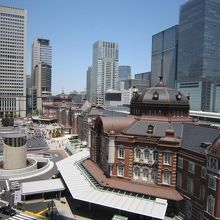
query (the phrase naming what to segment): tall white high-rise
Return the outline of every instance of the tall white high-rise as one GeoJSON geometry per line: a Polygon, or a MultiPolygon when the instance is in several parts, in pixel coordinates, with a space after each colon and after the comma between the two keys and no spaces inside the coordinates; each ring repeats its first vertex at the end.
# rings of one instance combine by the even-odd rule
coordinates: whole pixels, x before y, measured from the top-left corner
{"type": "Polygon", "coordinates": [[[90,86],[91,87],[91,91],[97,91],[93,94],[95,95],[91,94],[92,95],[91,99],[96,101],[96,104],[104,104],[104,97],[105,91],[109,90],[110,89],[115,89],[117,88],[118,78],[118,66],[119,48],[117,43],[112,42],[108,42],[99,40],[100,41],[96,41],[93,45],[93,59],[92,74],[92,78],[90,86]]]}
{"type": "Polygon", "coordinates": [[[36,90],[37,98],[38,99],[33,101],[36,103],[36,107],[34,104],[34,109],[37,108],[38,110],[42,110],[42,100],[46,97],[51,95],[51,80],[52,76],[51,72],[52,66],[52,48],[50,45],[50,41],[47,39],[38,39],[32,43],[32,77],[34,90],[36,90]]]}
{"type": "Polygon", "coordinates": [[[1,30],[0,39],[0,97],[0,118],[6,115],[16,116],[26,116],[26,46],[27,24],[27,12],[25,9],[13,8],[15,7],[0,6],[0,26],[1,30]]]}

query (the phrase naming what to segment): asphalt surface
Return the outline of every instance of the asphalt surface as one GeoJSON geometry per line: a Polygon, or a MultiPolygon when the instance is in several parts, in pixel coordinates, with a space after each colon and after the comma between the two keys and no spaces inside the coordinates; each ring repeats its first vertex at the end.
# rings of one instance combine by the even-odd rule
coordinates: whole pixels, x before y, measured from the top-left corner
{"type": "MultiPolygon", "coordinates": [[[[41,180],[47,180],[51,178],[55,174],[57,174],[57,168],[55,163],[60,160],[62,160],[65,154],[60,150],[48,150],[47,153],[50,154],[50,160],[54,162],[54,167],[48,172],[44,174],[38,176],[16,181],[8,181],[9,187],[10,187],[10,191],[6,191],[2,194],[0,195],[0,199],[6,201],[13,207],[14,205],[14,194],[16,189],[19,189],[22,182],[27,182],[41,180]]],[[[35,213],[38,213],[43,210],[47,208],[51,202],[52,201],[45,201],[47,202],[34,203],[26,204],[21,207],[23,210],[28,211],[35,213]]],[[[6,180],[1,180],[0,183],[0,188],[3,189],[7,189],[7,187],[6,180]]],[[[4,206],[6,204],[1,202],[0,201],[0,206],[4,206]]],[[[57,212],[55,208],[54,208],[53,212],[55,213],[57,212]]],[[[46,212],[50,213],[49,211],[46,212]]]]}
{"type": "MultiPolygon", "coordinates": [[[[50,149],[44,137],[45,133],[44,135],[36,126],[33,132],[28,134],[27,142],[27,146],[28,154],[35,154],[43,156],[41,157],[46,157],[55,163],[54,164],[53,168],[46,173],[33,177],[16,181],[4,180],[0,180],[0,207],[8,204],[14,208],[14,202],[15,190],[19,190],[22,182],[28,182],[42,180],[46,180],[51,179],[54,174],[57,174],[58,171],[56,166],[56,162],[63,159],[68,154],[62,149],[50,149]]],[[[57,211],[55,207],[52,208],[52,200],[48,200],[44,202],[41,201],[30,203],[23,204],[18,207],[22,210],[32,213],[39,213],[45,216],[46,212],[50,216],[52,211],[55,217],[57,215],[57,211]]],[[[0,212],[0,216],[3,219],[8,219],[8,217],[3,215],[0,212]]],[[[2,146],[0,146],[0,156],[3,152],[2,146]]],[[[57,220],[58,218],[52,218],[57,220]]]]}

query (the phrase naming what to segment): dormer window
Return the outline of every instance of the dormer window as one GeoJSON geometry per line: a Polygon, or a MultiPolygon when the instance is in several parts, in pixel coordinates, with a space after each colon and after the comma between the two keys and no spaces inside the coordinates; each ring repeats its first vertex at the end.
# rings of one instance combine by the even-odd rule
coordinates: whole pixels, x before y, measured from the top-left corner
{"type": "Polygon", "coordinates": [[[182,98],[182,95],[179,91],[177,95],[176,94],[176,98],[179,102],[182,98]]]}
{"type": "Polygon", "coordinates": [[[152,125],[148,125],[148,129],[147,132],[148,134],[152,134],[153,132],[154,126],[152,125]]]}
{"type": "Polygon", "coordinates": [[[218,159],[215,158],[210,156],[208,160],[208,167],[213,170],[218,170],[218,159]]]}
{"type": "Polygon", "coordinates": [[[158,100],[159,98],[159,94],[156,90],[153,94],[152,100],[153,99],[154,100],[158,100]]]}

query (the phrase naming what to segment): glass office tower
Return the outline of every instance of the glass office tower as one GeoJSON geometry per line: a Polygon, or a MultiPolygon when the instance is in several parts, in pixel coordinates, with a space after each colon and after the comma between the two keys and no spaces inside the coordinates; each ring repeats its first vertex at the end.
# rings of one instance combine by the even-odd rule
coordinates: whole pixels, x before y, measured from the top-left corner
{"type": "Polygon", "coordinates": [[[42,39],[40,38],[33,42],[32,47],[32,77],[34,90],[36,90],[37,94],[37,100],[32,100],[38,104],[34,105],[34,109],[36,108],[41,111],[42,111],[42,103],[44,99],[51,95],[51,91],[52,83],[51,84],[52,78],[52,48],[50,44],[50,40],[46,39],[42,39]]]}
{"type": "Polygon", "coordinates": [[[166,86],[173,88],[175,87],[176,80],[177,66],[177,57],[178,35],[178,25],[169,28],[165,30],[154,35],[153,34],[152,41],[152,50],[151,71],[151,86],[155,86],[159,81],[159,76],[163,75],[163,79],[166,86]]]}
{"type": "Polygon", "coordinates": [[[220,4],[220,0],[192,0],[181,6],[180,11],[179,29],[178,50],[177,86],[177,90],[186,91],[190,94],[191,102],[190,100],[191,110],[219,111],[215,101],[218,94],[220,78],[220,4]]]}
{"type": "Polygon", "coordinates": [[[118,72],[118,80],[119,82],[123,80],[131,79],[131,66],[127,65],[121,65],[120,67],[119,65],[118,72]]]}

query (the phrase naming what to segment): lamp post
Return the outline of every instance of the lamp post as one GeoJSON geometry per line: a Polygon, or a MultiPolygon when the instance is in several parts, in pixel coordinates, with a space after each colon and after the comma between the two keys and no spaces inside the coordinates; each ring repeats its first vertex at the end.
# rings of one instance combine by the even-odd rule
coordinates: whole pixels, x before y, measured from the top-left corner
{"type": "Polygon", "coordinates": [[[49,216],[49,219],[53,219],[54,215],[53,208],[53,197],[52,195],[51,204],[48,204],[48,207],[49,214],[50,215],[46,214],[47,219],[49,216]],[[51,207],[51,211],[50,209],[51,207]]]}

